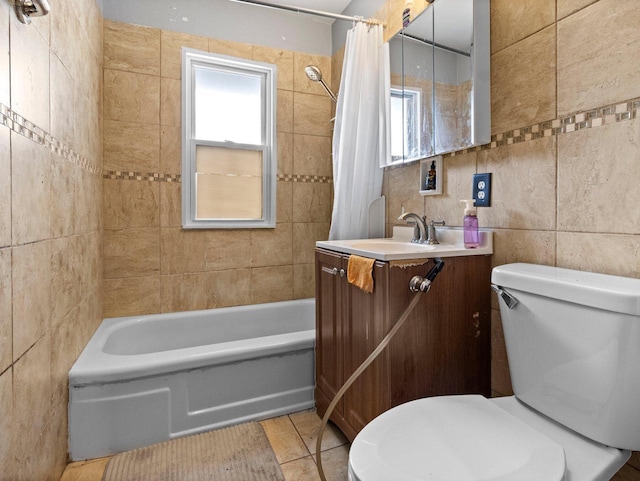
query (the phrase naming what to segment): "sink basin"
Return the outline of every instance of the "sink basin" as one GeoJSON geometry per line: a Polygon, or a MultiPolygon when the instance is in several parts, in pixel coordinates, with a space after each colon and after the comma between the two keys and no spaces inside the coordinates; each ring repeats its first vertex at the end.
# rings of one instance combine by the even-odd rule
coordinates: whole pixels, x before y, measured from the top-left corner
{"type": "Polygon", "coordinates": [[[410,242],[413,232],[413,228],[395,226],[393,238],[375,239],[366,239],[331,241],[319,241],[315,243],[317,247],[347,254],[353,254],[384,261],[399,260],[478,255],[487,255],[492,254],[492,231],[480,231],[480,247],[473,249],[465,249],[463,241],[463,231],[459,229],[444,228],[436,230],[440,244],[435,245],[421,244],[410,242]]]}

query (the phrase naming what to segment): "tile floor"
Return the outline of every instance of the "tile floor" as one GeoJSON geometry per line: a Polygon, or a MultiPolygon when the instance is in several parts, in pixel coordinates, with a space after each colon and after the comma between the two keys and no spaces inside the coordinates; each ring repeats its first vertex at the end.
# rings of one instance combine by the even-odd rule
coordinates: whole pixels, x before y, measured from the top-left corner
{"type": "MultiPolygon", "coordinates": [[[[321,420],[314,410],[308,410],[259,422],[264,429],[279,462],[286,481],[320,481],[315,462],[315,454],[316,436],[321,420]]],[[[349,446],[348,441],[340,431],[330,423],[323,434],[322,455],[323,468],[328,481],[347,481],[347,467],[349,446]]],[[[82,462],[70,463],[64,472],[60,481],[100,481],[109,458],[108,457],[82,462]]]]}

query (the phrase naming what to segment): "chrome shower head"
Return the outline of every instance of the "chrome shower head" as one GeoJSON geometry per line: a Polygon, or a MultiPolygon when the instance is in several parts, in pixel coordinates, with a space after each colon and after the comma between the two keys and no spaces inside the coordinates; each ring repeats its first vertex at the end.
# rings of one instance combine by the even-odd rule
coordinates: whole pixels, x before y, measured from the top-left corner
{"type": "Polygon", "coordinates": [[[314,65],[308,65],[305,69],[305,73],[310,80],[314,82],[320,82],[323,87],[328,94],[334,102],[337,102],[337,97],[328,86],[322,77],[322,73],[318,67],[314,65]]]}
{"type": "Polygon", "coordinates": [[[305,72],[307,76],[310,80],[315,82],[323,80],[322,79],[322,74],[320,70],[317,66],[313,65],[307,65],[309,66],[305,67],[305,72]]]}

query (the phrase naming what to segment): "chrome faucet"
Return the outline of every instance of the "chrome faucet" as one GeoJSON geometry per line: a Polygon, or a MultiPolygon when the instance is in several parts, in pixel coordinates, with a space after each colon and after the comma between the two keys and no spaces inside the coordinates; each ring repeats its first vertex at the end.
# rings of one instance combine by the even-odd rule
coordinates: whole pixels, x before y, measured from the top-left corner
{"type": "Polygon", "coordinates": [[[436,234],[436,226],[445,226],[445,221],[443,220],[439,221],[431,220],[426,228],[428,233],[426,243],[430,245],[435,245],[439,244],[436,234]]]}
{"type": "Polygon", "coordinates": [[[398,220],[402,220],[408,223],[413,222],[415,225],[414,230],[414,234],[411,242],[416,243],[427,243],[427,234],[426,217],[421,217],[414,213],[403,213],[398,217],[398,220]]]}

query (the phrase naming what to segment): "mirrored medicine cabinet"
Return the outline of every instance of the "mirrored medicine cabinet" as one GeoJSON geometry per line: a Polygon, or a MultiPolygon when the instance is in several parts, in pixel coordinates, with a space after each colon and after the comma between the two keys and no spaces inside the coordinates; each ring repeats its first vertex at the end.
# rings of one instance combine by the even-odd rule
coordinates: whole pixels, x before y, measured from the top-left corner
{"type": "Polygon", "coordinates": [[[390,82],[391,88],[390,113],[391,154],[393,163],[404,163],[488,143],[490,139],[490,83],[489,0],[436,0],[406,27],[390,39],[390,82]]]}

